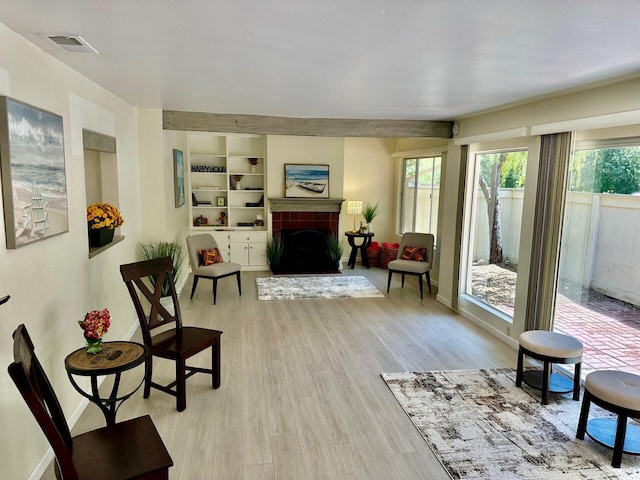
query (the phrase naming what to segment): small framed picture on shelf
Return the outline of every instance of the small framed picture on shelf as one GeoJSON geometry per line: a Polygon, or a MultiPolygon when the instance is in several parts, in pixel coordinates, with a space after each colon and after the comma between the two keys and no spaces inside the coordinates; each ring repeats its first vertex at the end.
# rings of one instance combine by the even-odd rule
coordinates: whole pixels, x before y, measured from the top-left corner
{"type": "Polygon", "coordinates": [[[226,206],[225,205],[225,197],[223,196],[218,196],[217,199],[217,206],[222,207],[226,206]]]}

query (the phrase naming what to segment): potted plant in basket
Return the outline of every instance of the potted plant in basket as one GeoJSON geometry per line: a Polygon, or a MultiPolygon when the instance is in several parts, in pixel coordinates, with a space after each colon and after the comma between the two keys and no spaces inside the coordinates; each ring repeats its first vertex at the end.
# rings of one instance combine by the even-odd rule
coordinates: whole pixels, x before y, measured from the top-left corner
{"type": "Polygon", "coordinates": [[[113,239],[115,229],[123,224],[124,220],[118,208],[107,203],[96,203],[87,207],[87,215],[89,242],[90,247],[100,247],[110,243],[113,239]]]}
{"type": "Polygon", "coordinates": [[[374,205],[367,202],[363,208],[362,214],[367,224],[367,229],[368,233],[373,233],[373,229],[372,222],[375,217],[380,213],[379,206],[379,202],[374,205]]]}

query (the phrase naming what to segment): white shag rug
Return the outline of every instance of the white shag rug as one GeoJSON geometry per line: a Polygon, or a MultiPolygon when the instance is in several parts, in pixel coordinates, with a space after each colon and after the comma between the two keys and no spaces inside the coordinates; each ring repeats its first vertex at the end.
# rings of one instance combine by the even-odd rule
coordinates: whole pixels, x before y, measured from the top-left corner
{"type": "MultiPolygon", "coordinates": [[[[575,436],[582,402],[573,401],[570,395],[551,394],[549,405],[543,406],[540,401],[540,392],[529,387],[516,388],[514,369],[381,373],[387,385],[452,479],[518,479],[567,480],[580,479],[599,480],[640,478],[640,457],[624,454],[621,469],[611,468],[612,450],[597,443],[585,435],[585,440],[577,440],[575,436]]],[[[592,403],[589,419],[611,415],[592,403]]]]}
{"type": "Polygon", "coordinates": [[[323,276],[301,276],[297,277],[275,276],[256,279],[259,300],[275,300],[321,298],[338,298],[342,297],[353,298],[362,298],[385,297],[380,291],[364,277],[360,276],[334,275],[325,275],[323,276]]]}

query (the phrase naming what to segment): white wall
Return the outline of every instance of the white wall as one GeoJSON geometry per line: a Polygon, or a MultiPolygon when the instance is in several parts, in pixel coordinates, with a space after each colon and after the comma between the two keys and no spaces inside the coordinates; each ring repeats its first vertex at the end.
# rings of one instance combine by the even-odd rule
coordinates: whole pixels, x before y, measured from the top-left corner
{"type": "Polygon", "coordinates": [[[142,216],[141,221],[141,242],[162,241],[175,241],[182,245],[185,253],[177,282],[178,290],[181,288],[189,273],[188,260],[186,253],[186,237],[189,233],[188,198],[181,207],[175,208],[173,148],[180,150],[184,153],[184,168],[186,168],[186,132],[162,131],[162,111],[158,109],[139,109],[138,114],[138,133],[140,172],[140,189],[142,216]]]}
{"type": "Polygon", "coordinates": [[[0,93],[63,116],[64,123],[69,232],[12,251],[5,248],[4,223],[0,229],[0,295],[11,294],[11,300],[0,308],[0,363],[5,373],[0,375],[0,445],[0,462],[3,466],[2,478],[21,479],[28,478],[44,457],[49,445],[6,372],[6,367],[12,360],[12,332],[20,322],[25,324],[35,344],[37,353],[57,392],[67,417],[73,419],[80,413],[81,397],[72,387],[66,375],[63,362],[66,355],[84,344],[82,332],[77,323],[88,310],[109,308],[114,319],[105,340],[126,338],[137,324],[132,305],[118,270],[120,264],[135,260],[135,252],[141,226],[140,211],[136,112],[134,108],[40,50],[0,24],[0,93]],[[116,137],[117,141],[120,201],[118,206],[126,220],[120,231],[126,237],[124,241],[93,258],[88,258],[85,190],[82,133],[83,128],[116,137]]]}
{"type": "Polygon", "coordinates": [[[459,131],[457,138],[475,135],[480,135],[512,129],[560,122],[571,121],[567,124],[558,126],[552,131],[584,130],[625,124],[640,123],[640,94],[640,79],[634,79],[556,96],[496,111],[458,119],[459,131]]]}
{"type": "Polygon", "coordinates": [[[329,198],[343,198],[344,165],[344,139],[335,137],[313,137],[268,135],[267,140],[267,191],[269,197],[283,198],[285,193],[284,180],[284,167],[285,163],[302,164],[329,164],[329,198]]]}
{"type": "MultiPolygon", "coordinates": [[[[395,242],[394,213],[395,204],[394,189],[394,164],[392,156],[395,146],[395,141],[391,139],[353,138],[344,138],[344,197],[348,200],[359,200],[373,204],[379,203],[380,213],[374,220],[374,241],[381,242],[395,242]]],[[[354,216],[346,213],[346,204],[343,204],[343,210],[341,218],[341,231],[348,231],[353,229],[354,216]]],[[[356,227],[361,222],[366,223],[360,215],[356,220],[356,227]]]]}

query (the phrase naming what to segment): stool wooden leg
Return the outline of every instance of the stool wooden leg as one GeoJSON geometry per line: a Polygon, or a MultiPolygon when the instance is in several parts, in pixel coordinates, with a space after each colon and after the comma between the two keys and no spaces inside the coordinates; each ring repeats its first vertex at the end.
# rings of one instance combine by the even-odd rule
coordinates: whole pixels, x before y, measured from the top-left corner
{"type": "Polygon", "coordinates": [[[547,405],[549,401],[549,385],[551,369],[550,362],[545,360],[544,362],[543,373],[542,399],[542,404],[547,405]]]}
{"type": "Polygon", "coordinates": [[[615,438],[613,457],[611,465],[615,468],[619,468],[621,465],[623,450],[626,434],[627,420],[627,416],[622,414],[618,414],[616,437],[615,438]]]}
{"type": "Polygon", "coordinates": [[[523,370],[523,355],[524,357],[523,351],[521,346],[519,347],[517,365],[516,383],[516,387],[517,387],[521,388],[522,384],[523,370]]]}
{"type": "Polygon", "coordinates": [[[581,362],[579,362],[575,364],[574,373],[574,381],[573,400],[578,401],[579,401],[580,397],[580,392],[581,370],[581,362]]]}
{"type": "Polygon", "coordinates": [[[591,400],[591,394],[585,389],[578,426],[576,434],[576,438],[583,440],[585,435],[591,400]]]}

